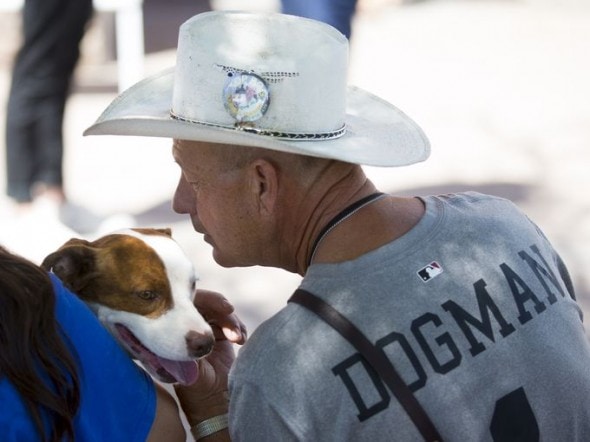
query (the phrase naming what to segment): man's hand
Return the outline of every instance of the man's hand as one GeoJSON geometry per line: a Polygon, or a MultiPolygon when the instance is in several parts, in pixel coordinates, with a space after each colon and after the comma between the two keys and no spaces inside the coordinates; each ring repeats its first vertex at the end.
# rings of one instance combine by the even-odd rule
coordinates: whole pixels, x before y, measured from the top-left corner
{"type": "Polygon", "coordinates": [[[216,334],[216,340],[226,339],[235,344],[243,344],[246,339],[247,333],[244,325],[235,314],[233,305],[222,295],[216,292],[205,290],[197,290],[197,292],[194,303],[201,314],[212,326],[215,325],[214,330],[217,333],[221,328],[222,335],[216,334]]]}
{"type": "Polygon", "coordinates": [[[198,290],[195,300],[196,307],[206,320],[211,324],[216,340],[215,346],[210,354],[197,362],[199,374],[197,380],[193,385],[187,386],[176,384],[175,389],[177,396],[191,426],[213,416],[226,413],[228,406],[228,374],[235,357],[233,344],[243,344],[246,339],[246,329],[244,325],[235,314],[233,306],[219,293],[203,290],[198,290]]]}

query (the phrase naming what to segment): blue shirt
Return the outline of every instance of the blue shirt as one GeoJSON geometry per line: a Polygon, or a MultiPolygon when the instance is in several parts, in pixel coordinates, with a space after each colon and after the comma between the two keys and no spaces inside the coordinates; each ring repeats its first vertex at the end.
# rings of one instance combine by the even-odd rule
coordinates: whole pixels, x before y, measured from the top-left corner
{"type": "MultiPolygon", "coordinates": [[[[100,441],[145,441],[155,418],[156,404],[155,386],[149,375],[134,363],[83,302],[64,287],[57,277],[50,275],[53,283],[56,296],[56,318],[70,341],[77,354],[81,393],[81,404],[74,422],[75,437],[77,441],[85,442],[100,441]]],[[[36,429],[18,393],[6,379],[1,379],[0,384],[0,437],[4,442],[19,441],[31,441],[39,439],[36,429]]]]}

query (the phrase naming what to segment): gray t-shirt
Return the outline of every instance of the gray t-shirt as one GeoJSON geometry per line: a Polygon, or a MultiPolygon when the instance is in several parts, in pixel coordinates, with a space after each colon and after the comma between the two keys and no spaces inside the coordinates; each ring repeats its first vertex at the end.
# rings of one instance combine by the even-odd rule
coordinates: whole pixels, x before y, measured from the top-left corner
{"type": "MultiPolygon", "coordinates": [[[[424,198],[426,213],[417,225],[404,236],[357,259],[337,264],[317,264],[310,267],[300,286],[330,303],[351,321],[389,357],[446,441],[590,441],[590,345],[583,330],[581,310],[574,300],[573,290],[565,267],[543,234],[511,202],[487,195],[466,193],[424,198]],[[522,431],[521,436],[510,440],[510,431],[522,431]]],[[[312,312],[291,303],[257,329],[240,352],[230,376],[230,432],[234,441],[421,441],[420,434],[392,394],[350,344],[312,312]]]]}

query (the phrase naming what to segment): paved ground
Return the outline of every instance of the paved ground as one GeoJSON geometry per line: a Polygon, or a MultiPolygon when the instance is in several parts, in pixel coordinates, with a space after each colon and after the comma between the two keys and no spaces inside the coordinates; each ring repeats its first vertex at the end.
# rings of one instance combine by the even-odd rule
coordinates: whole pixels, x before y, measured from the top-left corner
{"type": "MultiPolygon", "coordinates": [[[[590,315],[590,277],[585,268],[590,259],[590,81],[590,10],[583,1],[435,0],[409,3],[364,0],[354,26],[351,53],[351,82],[383,96],[415,118],[425,129],[432,141],[432,158],[424,164],[398,169],[366,169],[383,190],[404,194],[445,193],[468,188],[509,197],[519,204],[545,231],[569,265],[583,306],[590,315]]],[[[67,148],[65,163],[68,194],[73,201],[100,215],[129,214],[142,226],[171,226],[176,236],[200,270],[202,286],[217,289],[227,294],[251,329],[283,305],[300,278],[271,268],[221,269],[212,260],[209,247],[192,230],[186,220],[170,212],[170,200],[179,171],[170,157],[170,143],[166,140],[107,137],[82,138],[81,133],[115,96],[115,70],[112,63],[93,52],[99,45],[95,41],[86,43],[88,51],[78,73],[78,86],[69,103],[65,125],[67,148]]],[[[179,0],[161,5],[153,0],[146,2],[147,73],[173,65],[176,25],[197,11],[179,0]],[[154,20],[155,14],[167,13],[165,22],[154,20]]],[[[37,260],[67,239],[42,219],[34,226],[1,227],[0,240],[37,260]]],[[[6,61],[0,67],[0,96],[5,97],[9,73],[6,61]]],[[[219,7],[235,7],[235,2],[218,2],[219,7]]],[[[2,221],[9,226],[10,222],[3,213],[2,221]]],[[[261,7],[273,6],[266,0],[261,7]]]]}

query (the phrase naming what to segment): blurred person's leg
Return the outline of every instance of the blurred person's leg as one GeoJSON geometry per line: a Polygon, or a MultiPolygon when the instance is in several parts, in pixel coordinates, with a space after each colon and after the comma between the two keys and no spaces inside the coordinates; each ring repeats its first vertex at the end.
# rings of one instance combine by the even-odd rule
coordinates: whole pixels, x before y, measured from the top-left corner
{"type": "Polygon", "coordinates": [[[310,18],[327,23],[334,27],[344,34],[348,38],[350,39],[352,18],[354,14],[357,0],[282,0],[282,13],[310,18]]]}
{"type": "Polygon", "coordinates": [[[65,105],[73,72],[79,57],[79,45],[92,12],[92,0],[26,0],[23,15],[23,42],[15,61],[7,109],[6,130],[7,194],[18,202],[27,202],[33,200],[33,187],[37,186],[37,192],[47,191],[51,196],[63,200],[63,137],[62,130],[65,105]]]}

